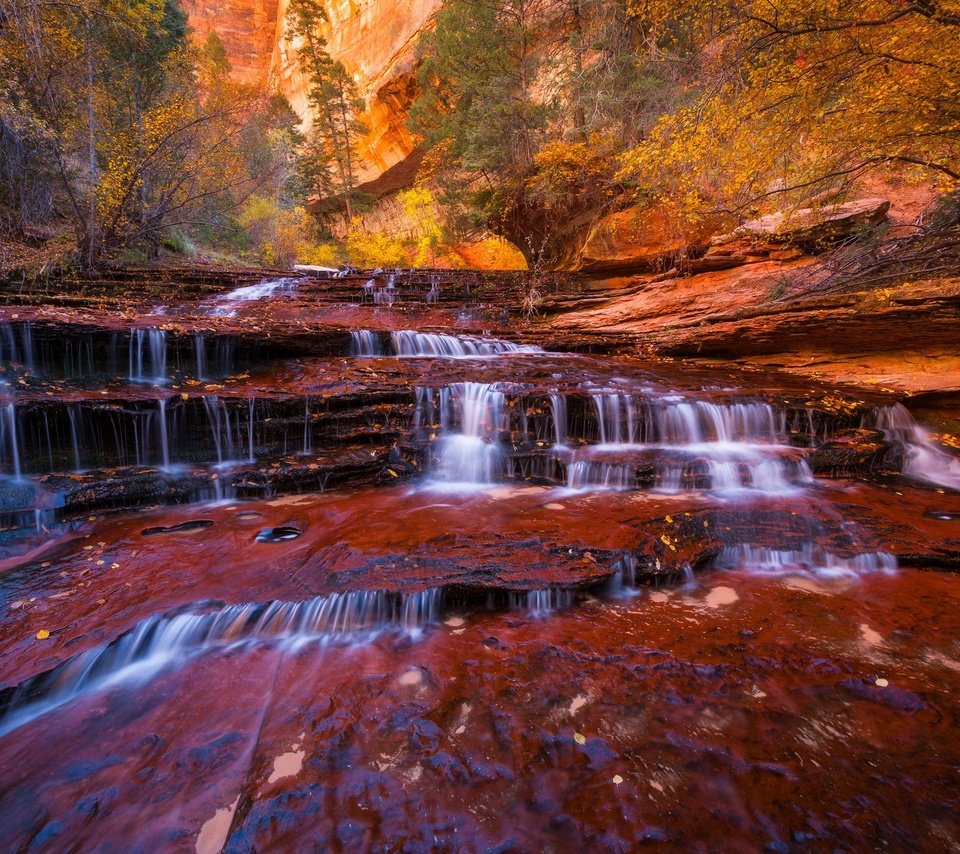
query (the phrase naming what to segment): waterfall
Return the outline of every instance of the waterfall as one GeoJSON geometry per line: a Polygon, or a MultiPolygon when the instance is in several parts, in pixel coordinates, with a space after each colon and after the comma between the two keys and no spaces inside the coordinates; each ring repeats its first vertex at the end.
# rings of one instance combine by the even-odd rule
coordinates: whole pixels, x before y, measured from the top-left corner
{"type": "Polygon", "coordinates": [[[310,396],[305,397],[304,415],[303,442],[301,453],[306,456],[312,453],[312,437],[310,411],[310,396]]]}
{"type": "Polygon", "coordinates": [[[929,432],[919,425],[908,410],[901,403],[890,406],[880,407],[867,414],[864,420],[865,426],[874,427],[882,431],[888,441],[902,447],[905,452],[903,474],[912,478],[951,489],[960,490],[960,460],[940,449],[933,441],[929,432]]]}
{"type": "Polygon", "coordinates": [[[629,465],[579,460],[574,460],[567,467],[567,486],[571,489],[599,488],[606,489],[623,490],[632,488],[637,484],[629,465]]]}
{"type": "MultiPolygon", "coordinates": [[[[638,485],[634,464],[623,460],[624,454],[635,454],[645,471],[654,471],[654,489],[671,494],[697,488],[723,492],[751,490],[775,493],[789,492],[802,484],[812,483],[813,476],[804,458],[787,447],[786,413],[760,402],[715,403],[672,397],[651,400],[631,394],[604,391],[591,394],[597,424],[598,444],[576,452],[567,464],[567,485],[571,488],[631,489],[638,485]],[[615,460],[603,459],[611,454],[617,455],[615,460]]],[[[558,419],[558,404],[551,395],[554,418],[558,419]]]]}
{"type": "Polygon", "coordinates": [[[155,328],[131,329],[129,345],[129,363],[128,378],[130,382],[161,385],[167,382],[167,331],[155,328]],[[148,363],[150,372],[145,374],[145,367],[148,363]]]}
{"type": "Polygon", "coordinates": [[[162,457],[162,469],[166,471],[170,469],[170,452],[166,416],[166,409],[167,401],[164,399],[158,399],[158,406],[159,430],[160,434],[162,457]]]}
{"type": "Polygon", "coordinates": [[[7,435],[8,446],[10,450],[12,473],[15,480],[20,481],[22,476],[20,449],[17,431],[17,423],[16,412],[14,403],[10,402],[5,405],[4,410],[4,431],[7,435]]]}
{"type": "Polygon", "coordinates": [[[206,380],[206,342],[203,335],[197,334],[193,336],[195,363],[195,375],[197,380],[202,381],[206,380]]]}
{"type": "Polygon", "coordinates": [[[547,616],[558,610],[569,608],[573,604],[574,594],[572,590],[559,588],[545,588],[511,593],[509,593],[509,608],[527,611],[532,617],[539,618],[547,616]]]}
{"type": "Polygon", "coordinates": [[[565,448],[567,439],[567,404],[566,397],[560,394],[555,393],[550,395],[552,420],[554,428],[555,444],[556,448],[565,448]]]}
{"type": "Polygon", "coordinates": [[[438,333],[425,333],[412,330],[401,330],[391,333],[391,341],[393,352],[399,357],[431,357],[462,358],[501,355],[507,353],[534,353],[543,352],[542,348],[532,345],[520,345],[500,339],[471,336],[461,336],[438,333]]]}
{"type": "Polygon", "coordinates": [[[272,280],[267,280],[251,285],[243,286],[217,297],[210,308],[209,313],[215,316],[231,316],[235,314],[236,304],[255,301],[280,294],[287,294],[295,292],[298,282],[297,278],[281,278],[272,280]]]}
{"type": "Polygon", "coordinates": [[[637,568],[637,562],[635,556],[630,553],[624,553],[614,566],[615,572],[608,583],[605,592],[607,596],[618,597],[631,595],[637,592],[636,580],[637,568]]]}
{"type": "Polygon", "coordinates": [[[250,398],[248,402],[248,463],[255,463],[254,442],[254,426],[255,408],[256,398],[250,398]]]}
{"type": "Polygon", "coordinates": [[[848,558],[840,557],[811,542],[793,550],[741,545],[724,548],[713,562],[716,567],[722,569],[741,568],[771,573],[787,573],[808,572],[828,577],[855,576],[873,572],[892,572],[897,570],[898,564],[895,556],[884,552],[870,552],[858,554],[848,558]]]}
{"type": "Polygon", "coordinates": [[[383,355],[379,337],[377,333],[369,330],[358,330],[351,333],[351,341],[349,355],[357,357],[366,357],[383,355]]]}
{"type": "Polygon", "coordinates": [[[604,392],[592,394],[597,416],[600,445],[658,444],[667,446],[682,445],[747,443],[780,444],[786,441],[786,413],[776,411],[768,404],[759,402],[718,404],[706,401],[664,400],[647,401],[634,395],[604,392]]]}
{"type": "Polygon", "coordinates": [[[416,637],[426,627],[440,621],[443,596],[441,588],[431,588],[418,593],[404,594],[382,591],[353,591],[326,595],[299,602],[281,601],[234,605],[207,612],[197,607],[172,616],[150,616],[113,642],[82,652],[51,670],[21,683],[6,699],[0,721],[0,736],[84,693],[90,693],[117,684],[148,679],[165,667],[207,650],[245,644],[280,642],[295,648],[309,642],[336,643],[366,641],[384,630],[401,631],[416,637]]]}
{"type": "Polygon", "coordinates": [[[82,469],[79,436],[82,425],[82,411],[79,404],[69,404],[67,407],[67,412],[70,428],[71,441],[74,464],[74,471],[79,473],[82,469]]]}
{"type": "Polygon", "coordinates": [[[492,385],[484,383],[464,382],[441,389],[440,415],[442,435],[440,441],[439,461],[435,473],[437,480],[463,484],[491,484],[505,472],[505,454],[499,437],[509,429],[509,420],[505,405],[505,396],[492,385]],[[455,431],[454,425],[459,425],[459,431],[455,431]]]}

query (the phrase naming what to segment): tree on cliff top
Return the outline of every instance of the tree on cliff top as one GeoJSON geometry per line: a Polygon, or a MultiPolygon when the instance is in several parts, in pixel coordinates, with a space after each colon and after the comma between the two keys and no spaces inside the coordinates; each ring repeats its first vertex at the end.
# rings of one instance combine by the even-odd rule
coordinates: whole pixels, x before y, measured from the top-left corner
{"type": "Polygon", "coordinates": [[[664,116],[647,138],[624,157],[622,177],[656,189],[662,199],[695,218],[710,210],[743,211],[757,208],[765,199],[776,198],[778,205],[834,190],[866,170],[892,164],[918,166],[954,185],[960,178],[960,3],[955,0],[713,0],[707,4],[690,0],[634,0],[635,13],[651,21],[676,20],[679,13],[694,31],[703,59],[702,94],[692,106],[664,116]]]}
{"type": "Polygon", "coordinates": [[[322,197],[339,196],[343,201],[348,220],[352,218],[357,185],[358,159],[357,142],[365,130],[359,118],[365,107],[363,100],[359,96],[355,82],[342,63],[332,60],[319,29],[327,19],[323,5],[317,0],[292,0],[287,12],[288,39],[299,41],[297,50],[309,83],[308,98],[313,114],[313,123],[307,135],[307,142],[301,153],[301,172],[308,191],[322,197]]]}

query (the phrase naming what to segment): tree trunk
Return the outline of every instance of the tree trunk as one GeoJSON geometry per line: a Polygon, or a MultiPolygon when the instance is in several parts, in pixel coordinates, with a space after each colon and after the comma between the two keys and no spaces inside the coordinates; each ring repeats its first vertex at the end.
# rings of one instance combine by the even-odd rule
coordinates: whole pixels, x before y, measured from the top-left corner
{"type": "Polygon", "coordinates": [[[85,19],[86,41],[87,78],[88,160],[89,201],[88,218],[86,229],[87,234],[86,259],[87,267],[91,273],[94,269],[99,249],[98,244],[97,204],[96,197],[97,178],[95,138],[94,93],[94,77],[90,20],[88,15],[85,19]]]}

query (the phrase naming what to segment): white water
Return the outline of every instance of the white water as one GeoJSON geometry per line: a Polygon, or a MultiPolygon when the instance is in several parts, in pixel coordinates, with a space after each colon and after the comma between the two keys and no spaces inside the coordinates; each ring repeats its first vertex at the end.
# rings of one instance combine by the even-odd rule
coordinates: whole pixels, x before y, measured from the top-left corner
{"type": "Polygon", "coordinates": [[[520,345],[506,340],[484,337],[419,332],[414,330],[401,330],[390,333],[390,351],[385,351],[378,334],[369,330],[359,330],[351,334],[350,356],[378,356],[391,355],[403,358],[426,357],[458,359],[496,356],[512,353],[543,353],[542,348],[532,345],[520,345]]]}
{"type": "Polygon", "coordinates": [[[189,611],[173,616],[150,617],[112,643],[87,650],[53,669],[20,685],[0,720],[0,736],[84,693],[94,692],[121,683],[135,683],[148,679],[170,664],[180,663],[201,651],[253,643],[280,642],[294,649],[311,642],[320,644],[370,641],[380,631],[401,631],[416,637],[425,627],[441,620],[442,590],[434,588],[412,594],[398,594],[381,591],[349,591],[298,602],[275,602],[236,605],[209,612],[189,611]]]}
{"type": "Polygon", "coordinates": [[[15,480],[20,481],[22,475],[20,450],[17,432],[17,422],[15,406],[12,402],[6,404],[3,409],[4,417],[3,421],[0,425],[0,440],[6,437],[10,455],[12,474],[15,480]]]}
{"type": "Polygon", "coordinates": [[[129,345],[129,363],[128,378],[130,382],[160,385],[167,383],[167,331],[155,328],[131,329],[129,345]]]}
{"type": "MultiPolygon", "coordinates": [[[[506,455],[500,435],[509,430],[509,416],[506,409],[504,394],[492,384],[465,382],[444,387],[439,391],[440,402],[439,407],[441,434],[438,444],[439,451],[433,475],[435,480],[452,485],[470,486],[493,484],[505,473],[506,455]]],[[[421,407],[429,407],[429,413],[421,409],[420,418],[433,416],[433,393],[428,389],[418,395],[421,407]]]]}
{"type": "Polygon", "coordinates": [[[897,403],[892,406],[876,408],[865,420],[866,425],[883,431],[888,441],[903,446],[905,454],[903,474],[939,486],[960,490],[960,460],[937,447],[928,432],[916,422],[911,413],[901,404],[897,403]]]}
{"type": "Polygon", "coordinates": [[[235,312],[238,304],[260,300],[281,294],[289,294],[295,292],[299,280],[295,278],[283,278],[264,281],[259,283],[238,288],[216,298],[210,313],[216,316],[232,316],[235,312]]]}
{"type": "Polygon", "coordinates": [[[807,543],[795,550],[784,550],[746,545],[724,548],[715,560],[714,565],[721,569],[743,568],[773,574],[809,573],[826,577],[851,577],[873,572],[892,572],[897,570],[898,564],[895,556],[884,552],[871,552],[858,554],[848,558],[840,557],[812,543],[807,543]]]}
{"type": "MultiPolygon", "coordinates": [[[[654,489],[672,494],[697,487],[730,494],[746,490],[783,494],[814,481],[807,463],[787,444],[786,415],[761,402],[717,403],[670,398],[652,399],[624,393],[599,392],[591,395],[596,415],[599,443],[575,454],[567,463],[567,486],[572,489],[632,489],[638,486],[634,466],[622,459],[634,454],[649,467],[651,451],[659,452],[653,466],[655,474],[654,489]],[[603,460],[604,452],[618,456],[621,460],[613,462],[603,460]]],[[[566,410],[551,396],[551,407],[557,440],[566,435],[566,410]]]]}

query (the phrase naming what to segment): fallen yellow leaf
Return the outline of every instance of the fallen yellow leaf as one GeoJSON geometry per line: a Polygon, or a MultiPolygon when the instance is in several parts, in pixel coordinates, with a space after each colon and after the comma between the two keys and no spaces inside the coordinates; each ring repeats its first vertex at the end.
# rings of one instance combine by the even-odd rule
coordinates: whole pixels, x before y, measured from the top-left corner
{"type": "Polygon", "coordinates": [[[41,629],[41,630],[37,632],[36,637],[39,640],[43,640],[49,637],[50,635],[49,631],[45,629],[41,629]]]}

